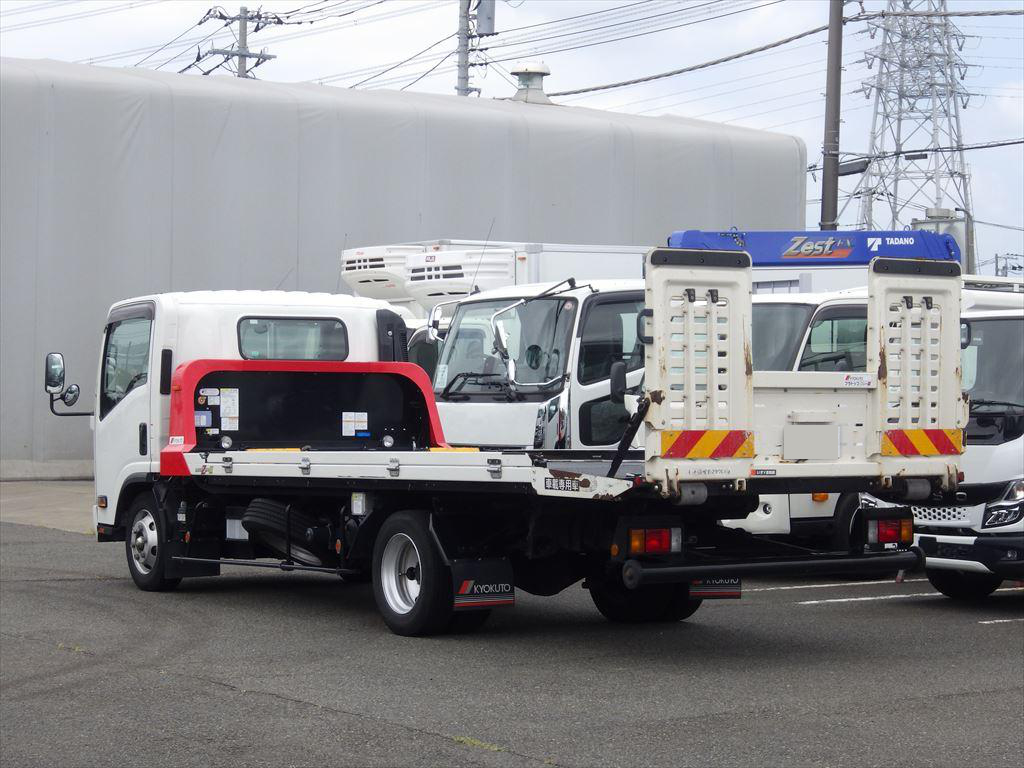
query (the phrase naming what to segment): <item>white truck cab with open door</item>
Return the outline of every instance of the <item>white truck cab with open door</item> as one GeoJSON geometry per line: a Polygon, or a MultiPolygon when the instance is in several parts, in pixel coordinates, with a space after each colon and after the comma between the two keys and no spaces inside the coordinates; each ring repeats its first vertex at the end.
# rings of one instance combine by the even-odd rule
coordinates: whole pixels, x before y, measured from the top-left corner
{"type": "MultiPolygon", "coordinates": [[[[56,409],[57,403],[73,407],[80,391],[76,384],[65,388],[64,358],[58,352],[47,355],[45,374],[51,409],[57,415],[89,415],[94,434],[94,468],[96,499],[93,511],[100,537],[124,526],[122,516],[134,497],[148,489],[159,471],[159,452],[168,442],[169,400],[173,370],[181,361],[207,358],[249,360],[405,360],[405,322],[385,302],[345,295],[276,291],[200,291],[151,295],[121,301],[111,306],[103,332],[93,412],[75,413],[56,409]]],[[[246,414],[235,414],[217,427],[227,442],[246,414]]],[[[210,393],[203,398],[223,411],[233,393],[210,393]]],[[[198,420],[206,417],[197,412],[197,429],[214,429],[198,420]]]]}

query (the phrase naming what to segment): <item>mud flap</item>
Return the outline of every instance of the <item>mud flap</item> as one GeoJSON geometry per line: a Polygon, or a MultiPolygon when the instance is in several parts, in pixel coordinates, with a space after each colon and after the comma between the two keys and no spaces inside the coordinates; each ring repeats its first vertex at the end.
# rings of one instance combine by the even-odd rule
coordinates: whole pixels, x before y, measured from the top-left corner
{"type": "Polygon", "coordinates": [[[690,597],[694,599],[739,599],[742,595],[742,583],[740,577],[708,577],[690,580],[690,597]]]}
{"type": "Polygon", "coordinates": [[[453,609],[457,611],[485,609],[500,607],[512,607],[515,603],[514,577],[511,564],[507,558],[478,558],[451,560],[451,567],[453,586],[453,609]]]}

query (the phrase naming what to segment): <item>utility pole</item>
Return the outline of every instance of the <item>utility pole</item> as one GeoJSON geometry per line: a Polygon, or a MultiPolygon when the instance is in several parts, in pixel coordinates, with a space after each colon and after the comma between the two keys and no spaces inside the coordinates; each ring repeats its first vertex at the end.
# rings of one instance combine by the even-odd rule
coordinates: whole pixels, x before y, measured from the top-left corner
{"type": "Polygon", "coordinates": [[[459,0],[459,18],[457,52],[457,76],[456,93],[460,96],[470,96],[469,77],[469,45],[470,23],[470,8],[471,0],[459,0]]]}
{"type": "Polygon", "coordinates": [[[249,20],[260,21],[260,12],[256,11],[251,16],[247,7],[241,6],[237,16],[229,17],[217,17],[223,18],[227,21],[235,21],[239,22],[238,41],[237,46],[232,49],[210,49],[209,54],[220,55],[237,59],[236,75],[241,78],[248,78],[253,77],[250,73],[255,67],[249,68],[248,59],[255,59],[257,66],[264,61],[276,58],[276,56],[269,54],[264,51],[256,52],[250,52],[247,43],[248,24],[249,20]]]}
{"type": "Polygon", "coordinates": [[[837,230],[841,92],[842,74],[843,11],[844,0],[830,0],[827,51],[827,67],[825,103],[826,110],[823,143],[822,186],[822,197],[819,227],[822,231],[837,230]]]}
{"type": "Polygon", "coordinates": [[[479,63],[470,64],[470,54],[477,49],[480,38],[495,35],[495,0],[459,0],[459,17],[457,53],[457,78],[456,91],[459,96],[466,96],[480,92],[479,88],[470,86],[469,72],[470,66],[479,66],[479,63]]]}

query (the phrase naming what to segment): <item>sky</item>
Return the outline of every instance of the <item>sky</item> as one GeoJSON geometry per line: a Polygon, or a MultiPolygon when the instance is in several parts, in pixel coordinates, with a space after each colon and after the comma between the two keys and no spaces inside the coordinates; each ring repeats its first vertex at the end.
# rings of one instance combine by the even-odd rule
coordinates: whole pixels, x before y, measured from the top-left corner
{"type": "MultiPolygon", "coordinates": [[[[641,77],[723,57],[826,24],[829,4],[821,0],[497,0],[495,37],[481,38],[471,81],[483,99],[513,95],[515,62],[541,60],[552,69],[544,87],[550,93],[641,77]]],[[[326,87],[399,88],[443,94],[455,93],[454,50],[458,16],[457,0],[252,0],[249,6],[302,24],[271,25],[249,35],[249,48],[275,55],[254,72],[261,80],[321,82],[326,87]]],[[[238,14],[238,6],[212,6],[206,0],[0,0],[0,56],[26,58],[47,58],[106,66],[144,66],[174,73],[194,63],[198,52],[234,46],[236,26],[215,18],[199,23],[211,6],[225,15],[238,14]]],[[[824,31],[767,52],[695,72],[634,86],[554,99],[557,103],[653,116],[671,114],[797,135],[806,143],[809,164],[819,163],[823,130],[826,45],[824,31]]],[[[1024,16],[956,18],[964,37],[965,89],[971,94],[962,113],[962,141],[970,144],[1024,137],[1024,16]]],[[[980,272],[992,272],[995,254],[1024,254],[1024,145],[968,151],[980,272]]],[[[867,22],[845,25],[841,152],[868,152],[874,102],[862,92],[862,83],[877,72],[865,63],[865,53],[880,45],[881,34],[871,39],[867,22]]],[[[1024,10],[1024,0],[948,0],[949,11],[1024,10]]],[[[820,210],[820,174],[808,175],[807,227],[816,228],[820,210]]],[[[885,9],[885,0],[848,1],[846,16],[885,9]]],[[[182,76],[198,76],[224,59],[210,55],[182,76]]],[[[841,214],[841,227],[855,226],[859,211],[854,199],[841,214]]],[[[841,178],[840,206],[859,177],[841,178]]],[[[209,76],[232,76],[226,66],[209,76]]]]}

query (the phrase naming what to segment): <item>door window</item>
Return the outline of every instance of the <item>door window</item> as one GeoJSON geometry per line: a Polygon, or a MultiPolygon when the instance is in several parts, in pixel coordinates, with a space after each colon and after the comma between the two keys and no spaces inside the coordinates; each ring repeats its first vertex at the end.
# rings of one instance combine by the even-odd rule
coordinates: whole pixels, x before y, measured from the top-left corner
{"type": "Polygon", "coordinates": [[[100,397],[100,419],[108,413],[131,391],[147,381],[149,361],[151,318],[132,318],[111,323],[108,327],[105,345],[100,397]]]}
{"type": "Polygon", "coordinates": [[[629,420],[630,416],[623,403],[613,403],[609,396],[583,403],[580,409],[580,439],[583,444],[597,446],[617,444],[621,440],[629,420]]]}
{"type": "Polygon", "coordinates": [[[609,378],[612,362],[625,361],[627,372],[642,369],[644,362],[643,348],[636,336],[637,316],[643,307],[643,299],[638,299],[613,302],[601,302],[592,306],[587,313],[582,330],[579,358],[578,377],[581,384],[588,384],[609,378]]]}
{"type": "Polygon", "coordinates": [[[867,323],[866,316],[829,316],[813,320],[807,343],[800,362],[799,371],[864,371],[866,366],[866,345],[867,323]]]}

